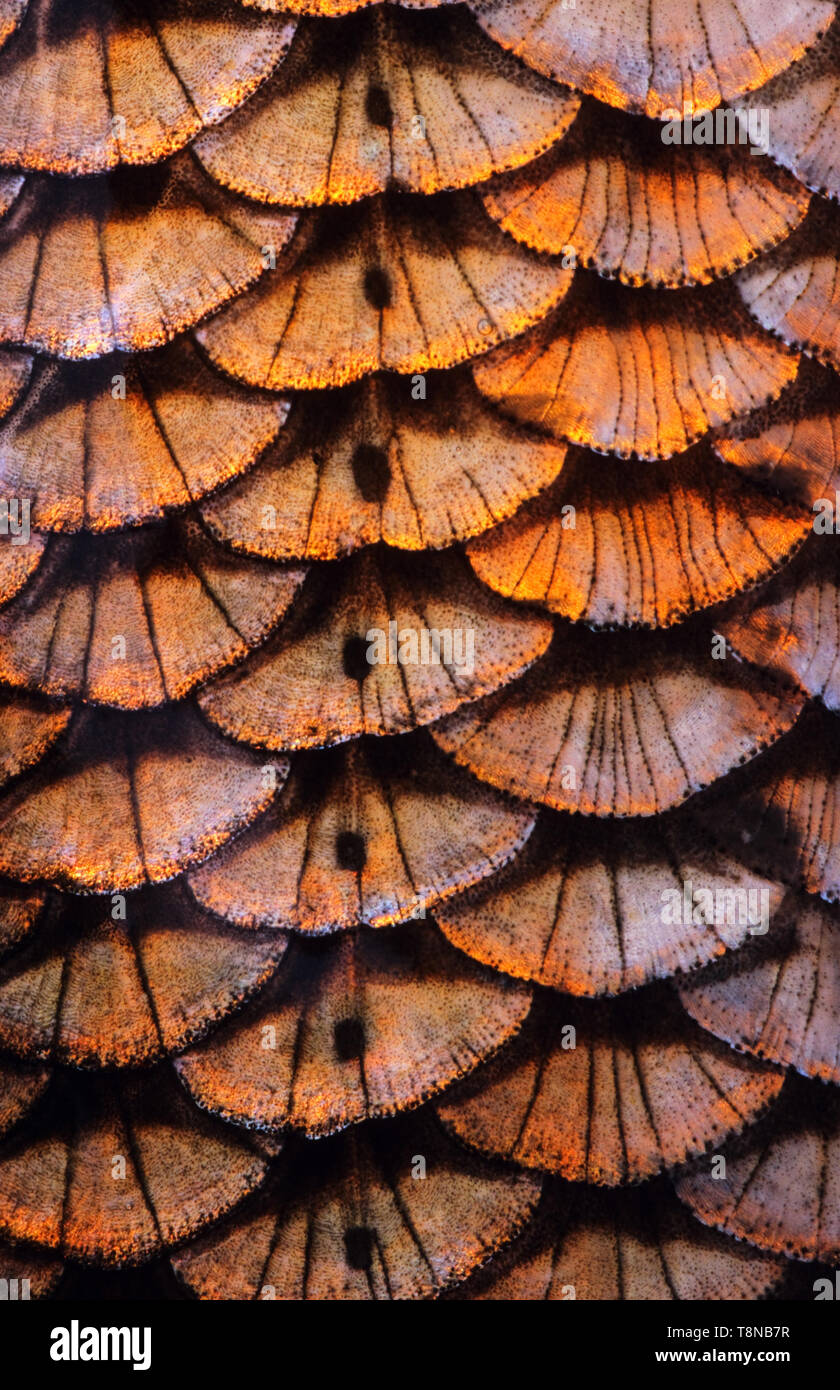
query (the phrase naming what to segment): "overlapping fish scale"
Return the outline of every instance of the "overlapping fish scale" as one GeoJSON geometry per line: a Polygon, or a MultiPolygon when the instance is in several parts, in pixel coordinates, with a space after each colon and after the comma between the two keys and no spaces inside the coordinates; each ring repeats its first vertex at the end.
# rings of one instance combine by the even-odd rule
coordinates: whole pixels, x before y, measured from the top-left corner
{"type": "Polygon", "coordinates": [[[0,721],[7,747],[0,790],[0,1044],[11,1128],[0,1153],[0,1274],[30,1259],[35,1297],[54,1290],[63,1260],[115,1269],[172,1253],[179,1280],[201,1298],[508,1297],[631,1297],[764,1297],[780,1283],[784,1257],[836,1259],[832,1198],[815,1210],[833,1154],[832,1119],[813,1114],[815,1078],[837,1081],[831,1028],[836,888],[832,769],[818,764],[831,723],[836,649],[830,537],[806,539],[817,510],[829,525],[836,481],[832,213],[821,194],[836,195],[827,105],[837,44],[828,0],[716,2],[713,24],[658,0],[651,32],[629,5],[595,33],[581,12],[508,0],[462,9],[262,0],[155,0],[158,29],[133,36],[147,83],[122,83],[129,55],[118,17],[98,36],[85,5],[60,29],[48,0],[0,4],[0,72],[27,84],[28,115],[0,114],[0,337],[0,493],[27,504],[28,543],[0,539],[0,721]],[[660,121],[694,111],[771,106],[770,162],[739,148],[666,146],[660,121]],[[475,639],[474,661],[401,662],[398,645],[431,630],[475,639]],[[57,55],[74,51],[79,100],[64,123],[51,121],[57,55]],[[571,1216],[561,1180],[537,1206],[545,1169],[598,1186],[571,1216]],[[733,920],[697,904],[696,889],[762,905],[733,920]],[[115,1206],[100,1157],[130,1152],[124,1199],[115,1206]],[[178,101],[153,76],[166,36],[177,47],[178,101]],[[563,1107],[528,1091],[535,1072],[566,1076],[563,1107]],[[136,576],[134,625],[107,586],[128,570],[136,576]],[[729,1193],[708,1180],[708,1153],[733,1154],[729,1193]],[[778,1191],[773,1163],[800,1174],[798,1206],[778,1191]],[[183,581],[199,547],[203,611],[183,581]],[[74,557],[98,549],[86,600],[74,557]],[[416,1153],[435,1158],[417,1210],[416,1153]],[[133,649],[111,663],[106,639],[122,636],[133,649]],[[383,632],[385,661],[369,658],[370,629],[383,632]],[[96,90],[104,54],[113,90],[96,90]]]}

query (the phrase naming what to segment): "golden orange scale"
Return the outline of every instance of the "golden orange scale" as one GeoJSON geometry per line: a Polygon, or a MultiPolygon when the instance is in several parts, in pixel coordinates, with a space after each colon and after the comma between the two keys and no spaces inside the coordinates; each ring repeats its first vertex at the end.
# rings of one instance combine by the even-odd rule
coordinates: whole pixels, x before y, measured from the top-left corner
{"type": "Polygon", "coordinates": [[[212,534],[237,550],[274,559],[330,560],[379,541],[413,551],[442,548],[493,527],[554,480],[562,467],[567,453],[563,444],[513,426],[483,401],[468,375],[458,371],[427,378],[425,399],[413,399],[411,379],[390,375],[372,376],[341,394],[297,395],[286,430],[256,466],[241,479],[203,502],[200,515],[212,534]]]}
{"type": "Polygon", "coordinates": [[[234,204],[201,173],[188,155],[180,155],[159,170],[125,170],[81,182],[32,176],[0,227],[0,343],[23,344],[55,356],[82,360],[115,351],[144,351],[170,341],[254,282],[269,267],[265,246],[279,254],[294,230],[296,215],[234,204]]]}
{"type": "MultiPolygon", "coordinates": [[[[275,758],[268,773],[263,755],[232,746],[211,732],[188,705],[162,712],[140,715],[79,711],[58,754],[0,803],[0,872],[25,883],[43,879],[76,892],[111,893],[165,881],[212,854],[268,806],[287,772],[285,760],[275,758]]],[[[49,727],[49,742],[67,722],[69,712],[60,713],[49,727]]],[[[47,737],[41,732],[40,757],[47,737]]]]}
{"type": "MultiPolygon", "coordinates": [[[[45,536],[31,532],[28,540],[24,544],[15,543],[13,531],[0,536],[0,607],[12,600],[39,567],[44,557],[47,540],[45,536]]],[[[22,520],[19,512],[17,520],[22,520]]]]}
{"type": "Polygon", "coordinates": [[[738,829],[740,857],[760,870],[835,902],[840,898],[840,763],[835,717],[811,705],[792,734],[755,765],[748,783],[728,788],[726,796],[715,793],[700,811],[701,821],[711,836],[722,843],[738,829]]]}
{"type": "Polygon", "coordinates": [[[840,232],[840,214],[823,201],[815,206],[799,229],[786,241],[759,261],[738,272],[735,279],[742,300],[757,322],[792,347],[799,348],[840,370],[840,279],[836,249],[840,232]]]}
{"type": "Polygon", "coordinates": [[[796,563],[780,575],[778,582],[759,592],[744,610],[721,625],[721,632],[740,655],[763,669],[776,671],[796,683],[811,696],[818,697],[834,712],[840,712],[840,577],[836,557],[836,542],[833,536],[814,536],[796,563]]]}
{"type": "Polygon", "coordinates": [[[629,489],[627,463],[573,450],[558,481],[508,521],[470,543],[467,553],[478,578],[506,597],[540,603],[569,619],[607,627],[634,624],[663,628],[694,612],[723,601],[764,580],[782,567],[810,533],[811,524],[801,505],[778,498],[717,463],[710,449],[703,447],[665,462],[639,463],[629,489]]]}
{"type": "Polygon", "coordinates": [[[792,68],[781,73],[763,88],[741,102],[747,111],[754,107],[767,112],[768,151],[772,158],[787,168],[807,187],[833,198],[840,196],[840,166],[838,159],[840,76],[840,26],[835,19],[824,38],[792,68]]]}
{"type": "Polygon", "coordinates": [[[481,882],[475,889],[436,908],[436,923],[455,947],[496,970],[573,995],[590,997],[618,994],[660,978],[695,970],[729,951],[738,951],[750,937],[749,919],[701,922],[662,910],[665,903],[683,900],[685,883],[702,884],[715,894],[738,889],[754,895],[766,892],[768,913],[774,913],[782,901],[783,889],[769,879],[753,874],[734,857],[702,846],[683,821],[664,825],[657,821],[588,825],[577,818],[543,817],[527,846],[508,869],[481,882]]]}
{"type": "Polygon", "coordinates": [[[252,1007],[177,1060],[176,1069],[197,1103],[228,1121],[274,1130],[292,1127],[316,1138],[358,1122],[416,1106],[470,1071],[514,1036],[529,1010],[529,989],[481,968],[450,947],[431,922],[406,924],[399,933],[361,930],[316,943],[295,940],[274,982],[252,1007]],[[260,1045],[267,1035],[274,1046],[260,1045]]]}
{"type": "Polygon", "coordinates": [[[68,9],[62,0],[30,0],[18,36],[0,54],[0,89],[5,94],[0,114],[0,163],[27,169],[74,175],[94,173],[124,163],[157,163],[184,146],[207,125],[224,117],[257,88],[283,57],[294,33],[295,23],[286,15],[261,17],[207,0],[153,0],[142,12],[113,7],[100,8],[83,0],[68,9]]]}
{"type": "Polygon", "coordinates": [[[785,1261],[759,1252],[701,1227],[667,1189],[660,1189],[653,1203],[644,1203],[635,1189],[617,1199],[613,1192],[590,1193],[576,1201],[571,1216],[556,1199],[548,1216],[544,1208],[534,1223],[534,1235],[478,1273],[459,1296],[485,1301],[566,1301],[573,1287],[577,1301],[759,1300],[768,1296],[783,1281],[785,1261]]]}
{"type": "Polygon", "coordinates": [[[75,697],[127,709],[147,708],[180,699],[214,674],[238,662],[274,630],[292,604],[306,571],[270,566],[266,562],[231,556],[209,540],[193,520],[144,529],[127,538],[51,538],[46,558],[24,593],[0,611],[0,681],[61,698],[75,697]]]}
{"type": "Polygon", "coordinates": [[[40,761],[66,730],[72,717],[72,709],[24,692],[4,691],[0,696],[0,716],[2,720],[3,740],[0,752],[0,787],[40,761]]]}
{"type": "Polygon", "coordinates": [[[567,302],[528,333],[476,362],[472,371],[479,390],[507,414],[583,446],[620,455],[659,459],[685,450],[711,428],[717,428],[775,398],[796,376],[797,356],[750,323],[729,286],[717,285],[694,291],[674,290],[663,297],[654,290],[611,286],[582,271],[567,302]]]}
{"type": "Polygon", "coordinates": [[[0,1057],[0,1137],[13,1130],[42,1097],[49,1082],[49,1072],[47,1068],[0,1057]]]}
{"type": "Polygon", "coordinates": [[[29,0],[0,0],[0,45],[4,44],[15,31],[26,13],[29,0]]]}
{"type": "Polygon", "coordinates": [[[798,501],[813,521],[813,503],[819,498],[832,497],[840,482],[840,417],[835,401],[834,373],[802,357],[797,381],[770,409],[720,432],[713,441],[713,447],[723,460],[761,483],[765,483],[798,501]]]}
{"type": "Polygon", "coordinates": [[[304,1298],[563,1297],[564,1277],[585,1297],[760,1297],[778,1288],[785,1255],[838,1259],[838,1100],[814,1095],[815,1078],[840,1079],[836,1041],[838,836],[836,565],[819,537],[799,544],[837,482],[836,213],[808,186],[834,193],[837,42],[830,0],[626,0],[613,6],[497,0],[415,14],[353,0],[152,0],[139,8],[0,0],[0,397],[0,498],[27,508],[28,544],[0,534],[0,1047],[0,1121],[15,1125],[0,1147],[0,1278],[20,1277],[19,1242],[32,1243],[33,1294],[79,1288],[73,1264],[101,1263],[119,1293],[118,1267],[172,1254],[185,1293],[202,1298],[304,1298]],[[685,102],[750,110],[769,160],[735,147],[669,143],[660,119],[685,102]],[[687,884],[760,899],[771,929],[753,939],[749,921],[685,918],[687,884]],[[570,1178],[617,1190],[570,1207],[570,1178]],[[709,1177],[710,1150],[726,1154],[729,1189],[709,1177]],[[74,705],[7,687],[39,684],[74,705]]]}
{"type": "Polygon", "coordinates": [[[55,1080],[52,1107],[43,1109],[24,1140],[0,1152],[0,1232],[15,1241],[30,1241],[78,1260],[114,1266],[146,1260],[222,1215],[262,1182],[267,1170],[266,1156],[251,1139],[202,1114],[186,1100],[167,1068],[141,1079],[76,1081],[75,1086],[55,1080]],[[102,1182],[102,1171],[111,1174],[120,1158],[123,1164],[119,1181],[102,1182]]]}
{"type": "Polygon", "coordinates": [[[832,910],[818,899],[794,897],[773,923],[769,948],[739,951],[720,968],[696,974],[678,985],[682,1005],[699,1024],[735,1048],[783,1066],[795,1067],[802,1075],[840,1085],[840,1041],[837,1037],[835,1000],[840,988],[840,927],[832,910]]]}
{"type": "Polygon", "coordinates": [[[278,436],[290,408],[286,398],[252,394],[204,365],[189,335],[166,348],[141,358],[116,354],[94,362],[72,363],[39,358],[28,386],[17,407],[0,425],[0,489],[29,501],[31,526],[48,531],[109,531],[157,519],[166,512],[183,507],[246,470],[278,436]]]}
{"type": "Polygon", "coordinates": [[[500,53],[462,9],[431,16],[380,6],[327,25],[312,19],[301,24],[289,56],[259,94],[232,117],[196,141],[194,151],[207,170],[226,187],[252,198],[290,206],[349,202],[393,188],[428,194],[477,183],[500,171],[525,164],[564,135],[580,101],[500,53]]]}
{"type": "Polygon", "coordinates": [[[690,1022],[666,988],[654,986],[644,1008],[628,1011],[626,1003],[580,1002],[540,996],[527,1023],[509,1048],[435,1104],[443,1124],[468,1145],[525,1166],[554,1172],[569,1180],[611,1186],[641,1181],[718,1145],[756,1120],[780,1093],[785,1073],[740,1056],[690,1022]]]}
{"type": "Polygon", "coordinates": [[[0,351],[0,420],[10,412],[29,381],[33,360],[29,354],[11,351],[0,351]]]}
{"type": "Polygon", "coordinates": [[[275,637],[239,667],[208,685],[197,697],[202,711],[222,732],[249,744],[278,750],[323,747],[367,734],[379,736],[407,732],[515,680],[550,646],[553,624],[543,615],[516,610],[473,579],[463,557],[450,553],[420,558],[382,549],[354,556],[336,572],[321,571],[312,581],[275,637]]]}
{"type": "Polygon", "coordinates": [[[562,0],[475,0],[470,5],[483,28],[498,42],[547,76],[589,93],[606,103],[659,119],[675,108],[681,116],[686,102],[697,112],[730,102],[761,85],[799,58],[831,23],[835,7],[827,0],[787,0],[769,7],[763,0],[712,0],[712,4],[686,6],[681,0],[650,0],[650,4],[624,3],[608,8],[571,6],[562,0]]]}
{"type": "Polygon", "coordinates": [[[348,1300],[430,1298],[462,1280],[491,1255],[511,1241],[530,1218],[539,1198],[541,1183],[537,1176],[484,1163],[448,1141],[426,1112],[378,1126],[365,1127],[301,1153],[253,1210],[238,1213],[173,1257],[172,1263],[186,1286],[202,1299],[259,1299],[268,1295],[278,1300],[348,1300]],[[425,1158],[425,1181],[414,1180],[404,1158],[407,1154],[425,1158]]]}
{"type": "Polygon", "coordinates": [[[836,1179],[840,1160],[840,1110],[835,1090],[789,1082],[785,1092],[789,1112],[778,1116],[771,1135],[757,1129],[728,1160],[725,1177],[711,1176],[709,1161],[699,1163],[675,1183],[678,1196],[700,1220],[764,1250],[835,1265],[840,1257],[840,1195],[836,1179]]]}
{"type": "Polygon", "coordinates": [[[347,748],[297,758],[289,782],[268,814],[221,853],[189,876],[190,889],[205,908],[242,927],[280,926],[317,935],[363,924],[381,928],[406,921],[494,872],[518,853],[531,833],[535,818],[533,807],[512,805],[488,788],[455,771],[435,750],[418,739],[412,744],[380,745],[357,741],[347,748]]]}
{"type": "Polygon", "coordinates": [[[0,975],[0,1041],[4,1047],[25,1058],[40,1058],[75,1067],[132,1067],[148,1065],[193,1043],[268,981],[286,951],[287,935],[268,931],[251,938],[202,911],[181,884],[130,897],[115,921],[110,899],[82,902],[53,895],[47,912],[23,949],[10,958],[0,975]]]}
{"type": "Polygon", "coordinates": [[[610,112],[591,102],[584,105],[568,136],[542,157],[517,172],[493,179],[483,196],[487,210],[509,234],[535,250],[575,257],[579,262],[634,285],[648,284],[671,287],[706,282],[729,273],[785,238],[803,220],[810,195],[791,177],[764,167],[746,151],[732,146],[683,147],[665,144],[652,123],[610,112]]]}
{"type": "Polygon", "coordinates": [[[711,632],[683,646],[638,633],[630,646],[626,636],[609,638],[613,652],[604,647],[605,637],[563,632],[551,652],[524,681],[477,704],[468,705],[431,729],[438,745],[476,775],[501,789],[564,810],[599,816],[653,816],[676,805],[756,755],[792,727],[803,706],[802,695],[712,658],[711,632]]]}
{"type": "Polygon", "coordinates": [[[198,330],[197,337],[217,367],[249,384],[275,390],[338,387],[381,368],[411,375],[458,364],[517,334],[539,320],[564,297],[571,284],[572,271],[529,254],[504,236],[483,212],[477,193],[466,190],[428,200],[416,197],[371,199],[353,209],[310,211],[276,273],[198,330]]]}

